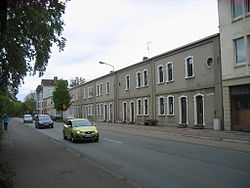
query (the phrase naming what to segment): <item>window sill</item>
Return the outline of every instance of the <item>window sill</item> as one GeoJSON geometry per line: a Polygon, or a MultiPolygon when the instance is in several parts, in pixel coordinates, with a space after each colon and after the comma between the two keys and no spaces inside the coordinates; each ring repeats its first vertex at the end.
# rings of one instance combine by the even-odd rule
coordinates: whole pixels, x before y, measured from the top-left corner
{"type": "Polygon", "coordinates": [[[173,80],[169,80],[171,81],[166,81],[167,84],[173,83],[175,81],[173,80]]]}
{"type": "Polygon", "coordinates": [[[174,117],[176,115],[174,114],[167,114],[168,117],[174,117]]]}
{"type": "Polygon", "coordinates": [[[164,84],[164,82],[159,82],[156,84],[160,85],[164,84]]]}
{"type": "Polygon", "coordinates": [[[232,23],[234,23],[238,21],[243,19],[243,15],[235,18],[232,18],[232,23]]]}
{"type": "Polygon", "coordinates": [[[165,114],[158,114],[159,117],[165,117],[165,114]]]}
{"type": "Polygon", "coordinates": [[[234,66],[234,69],[241,68],[241,67],[245,67],[246,65],[245,61],[244,63],[239,63],[234,66]]]}
{"type": "Polygon", "coordinates": [[[194,74],[193,76],[187,77],[184,78],[187,80],[189,80],[195,78],[194,74]]]}

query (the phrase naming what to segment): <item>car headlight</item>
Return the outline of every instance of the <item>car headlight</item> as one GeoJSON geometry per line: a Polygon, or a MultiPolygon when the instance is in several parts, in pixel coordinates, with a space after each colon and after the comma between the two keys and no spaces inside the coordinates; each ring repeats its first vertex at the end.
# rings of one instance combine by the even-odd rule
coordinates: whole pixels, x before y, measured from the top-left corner
{"type": "Polygon", "coordinates": [[[82,132],[78,130],[77,129],[76,133],[79,134],[82,132]]]}
{"type": "Polygon", "coordinates": [[[98,133],[98,130],[96,128],[95,133],[98,133]]]}

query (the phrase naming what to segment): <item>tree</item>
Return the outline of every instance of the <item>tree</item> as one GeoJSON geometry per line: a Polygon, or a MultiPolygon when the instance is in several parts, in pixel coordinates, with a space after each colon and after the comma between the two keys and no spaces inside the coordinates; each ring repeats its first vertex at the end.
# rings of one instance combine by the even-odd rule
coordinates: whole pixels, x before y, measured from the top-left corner
{"type": "Polygon", "coordinates": [[[67,87],[67,82],[63,80],[58,80],[54,91],[53,92],[53,99],[55,107],[55,109],[59,111],[63,111],[67,110],[70,105],[71,95],[70,97],[69,91],[67,87]]]}
{"type": "Polygon", "coordinates": [[[35,75],[37,71],[41,77],[45,71],[49,60],[52,46],[54,42],[58,46],[59,51],[64,50],[66,38],[61,37],[64,23],[62,19],[62,14],[64,13],[66,0],[63,2],[60,0],[1,0],[0,17],[0,91],[5,91],[10,89],[17,93],[18,87],[28,73],[35,75]]]}
{"type": "Polygon", "coordinates": [[[70,83],[69,87],[71,88],[79,85],[85,83],[85,79],[81,77],[74,77],[76,78],[71,78],[69,82],[70,82],[70,83]]]}
{"type": "Polygon", "coordinates": [[[35,112],[36,106],[35,96],[35,92],[33,92],[31,91],[25,98],[23,104],[25,107],[25,112],[30,113],[31,113],[35,112]]]}

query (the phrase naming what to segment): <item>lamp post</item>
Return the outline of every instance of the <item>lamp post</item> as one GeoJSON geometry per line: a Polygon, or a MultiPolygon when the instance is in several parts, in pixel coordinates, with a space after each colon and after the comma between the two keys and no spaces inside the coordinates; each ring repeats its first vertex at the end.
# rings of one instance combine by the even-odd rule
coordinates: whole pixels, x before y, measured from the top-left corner
{"type": "Polygon", "coordinates": [[[103,64],[109,66],[111,66],[113,70],[112,72],[113,76],[113,83],[114,81],[113,86],[114,97],[113,112],[113,121],[115,124],[116,114],[116,110],[115,112],[116,108],[116,96],[115,81],[116,83],[115,77],[114,66],[110,64],[105,62],[99,61],[99,64],[103,64]]]}

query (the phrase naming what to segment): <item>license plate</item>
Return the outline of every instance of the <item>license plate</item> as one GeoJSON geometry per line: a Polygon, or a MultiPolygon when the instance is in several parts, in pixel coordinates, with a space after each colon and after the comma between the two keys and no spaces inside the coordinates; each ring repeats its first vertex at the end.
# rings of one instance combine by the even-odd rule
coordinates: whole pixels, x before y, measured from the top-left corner
{"type": "Polygon", "coordinates": [[[88,138],[89,137],[93,137],[93,134],[88,134],[84,136],[88,138]]]}

